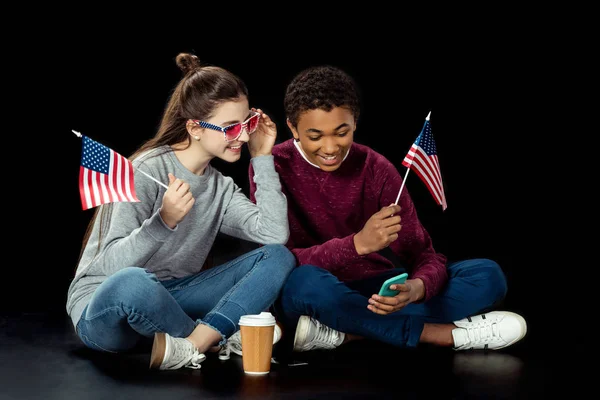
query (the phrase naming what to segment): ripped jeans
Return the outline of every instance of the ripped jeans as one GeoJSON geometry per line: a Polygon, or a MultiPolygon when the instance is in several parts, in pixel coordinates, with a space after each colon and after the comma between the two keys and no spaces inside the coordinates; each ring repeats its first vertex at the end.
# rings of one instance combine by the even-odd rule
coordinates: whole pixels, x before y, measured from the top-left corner
{"type": "Polygon", "coordinates": [[[123,352],[133,349],[142,340],[153,337],[155,332],[164,332],[175,337],[188,337],[198,324],[205,324],[218,331],[223,338],[218,344],[224,344],[227,338],[237,331],[240,316],[247,314],[257,314],[269,308],[278,296],[283,285],[296,264],[295,258],[284,245],[265,245],[217,267],[205,270],[193,276],[163,281],[159,281],[155,275],[141,268],[133,267],[126,268],[111,276],[98,287],[85,309],[77,326],[77,334],[86,346],[96,350],[112,352],[123,352]]]}

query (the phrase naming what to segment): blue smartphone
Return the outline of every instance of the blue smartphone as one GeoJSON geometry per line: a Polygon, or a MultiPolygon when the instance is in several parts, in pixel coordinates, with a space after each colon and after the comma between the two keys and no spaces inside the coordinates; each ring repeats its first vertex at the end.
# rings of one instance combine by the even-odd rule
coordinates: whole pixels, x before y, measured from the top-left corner
{"type": "Polygon", "coordinates": [[[382,296],[394,296],[400,292],[397,290],[392,290],[388,287],[393,284],[404,284],[408,276],[407,272],[402,274],[398,275],[387,280],[383,283],[380,290],[378,294],[382,296]]]}

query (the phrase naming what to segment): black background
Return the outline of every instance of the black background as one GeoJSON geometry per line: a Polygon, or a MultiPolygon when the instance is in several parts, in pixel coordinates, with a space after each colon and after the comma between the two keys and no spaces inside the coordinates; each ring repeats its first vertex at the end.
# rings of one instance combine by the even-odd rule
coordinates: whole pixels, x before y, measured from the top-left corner
{"type": "MultiPolygon", "coordinates": [[[[37,152],[26,161],[32,171],[12,186],[16,198],[8,198],[25,206],[27,223],[20,222],[12,235],[14,252],[24,256],[23,261],[10,263],[9,282],[16,283],[18,295],[7,295],[1,306],[4,311],[29,312],[50,311],[64,313],[67,287],[76,268],[82,237],[93,210],[81,211],[78,182],[81,141],[70,130],[76,130],[128,157],[143,141],[153,136],[170,92],[182,75],[173,60],[180,51],[193,51],[203,62],[224,67],[239,75],[249,86],[251,106],[263,108],[278,124],[278,143],[291,137],[283,115],[283,97],[286,85],[297,72],[310,65],[331,64],[345,69],[358,81],[362,96],[362,111],[354,141],[367,145],[386,156],[405,175],[401,161],[422,128],[426,116],[431,110],[431,127],[436,142],[448,204],[446,212],[438,206],[417,176],[409,173],[406,185],[421,219],[433,239],[434,247],[452,260],[480,257],[495,259],[507,274],[509,289],[504,308],[524,314],[533,333],[542,321],[541,277],[550,273],[550,267],[536,264],[534,238],[543,230],[535,223],[531,212],[539,200],[532,177],[532,153],[521,144],[533,127],[530,116],[540,97],[533,51],[526,45],[499,36],[486,39],[486,45],[402,39],[394,36],[380,36],[375,39],[364,38],[362,45],[353,40],[304,39],[279,45],[248,40],[238,43],[213,37],[187,41],[155,42],[141,36],[95,36],[80,42],[74,33],[35,50],[40,60],[28,60],[29,65],[44,62],[34,74],[44,74],[44,80],[33,81],[20,108],[30,119],[20,129],[33,134],[37,152]],[[35,183],[33,194],[27,184],[35,183]]],[[[248,149],[235,165],[214,160],[213,164],[247,191],[248,149]]],[[[20,83],[32,77],[17,76],[20,83]]]]}

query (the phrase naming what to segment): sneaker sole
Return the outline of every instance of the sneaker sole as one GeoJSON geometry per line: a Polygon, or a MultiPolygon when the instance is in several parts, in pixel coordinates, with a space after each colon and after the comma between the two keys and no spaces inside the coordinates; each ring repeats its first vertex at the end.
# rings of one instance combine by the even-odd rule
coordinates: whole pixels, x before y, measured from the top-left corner
{"type": "MultiPolygon", "coordinates": [[[[221,354],[219,350],[218,359],[222,361],[226,361],[230,359],[230,355],[228,353],[224,354],[221,354]]],[[[226,346],[227,346],[227,344],[223,345],[226,346]]]]}
{"type": "Polygon", "coordinates": [[[166,347],[166,341],[164,333],[155,333],[151,354],[150,366],[148,367],[151,369],[158,369],[162,363],[164,359],[166,347]]]}
{"type": "Polygon", "coordinates": [[[522,331],[521,335],[509,343],[508,343],[503,346],[495,348],[492,350],[496,350],[500,349],[505,348],[519,341],[526,335],[527,331],[527,326],[526,322],[524,318],[518,314],[512,312],[504,311],[503,311],[505,314],[513,316],[519,323],[521,327],[522,331]]]}
{"type": "Polygon", "coordinates": [[[305,339],[307,335],[310,324],[310,317],[306,316],[301,316],[298,322],[295,334],[293,347],[293,351],[299,352],[303,351],[302,347],[305,343],[300,343],[299,338],[301,337],[305,339]]]}

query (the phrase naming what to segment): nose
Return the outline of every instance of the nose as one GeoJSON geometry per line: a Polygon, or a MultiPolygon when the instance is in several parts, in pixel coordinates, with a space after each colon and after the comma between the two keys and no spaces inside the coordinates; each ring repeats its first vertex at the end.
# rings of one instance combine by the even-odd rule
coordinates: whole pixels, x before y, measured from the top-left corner
{"type": "Polygon", "coordinates": [[[242,131],[240,136],[239,136],[237,140],[242,142],[246,143],[249,141],[249,137],[250,138],[247,130],[246,127],[242,127],[242,131]]]}
{"type": "Polygon", "coordinates": [[[338,147],[337,141],[335,137],[327,137],[323,138],[325,139],[322,146],[322,150],[325,154],[332,155],[336,153],[338,149],[339,145],[338,147]]]}

